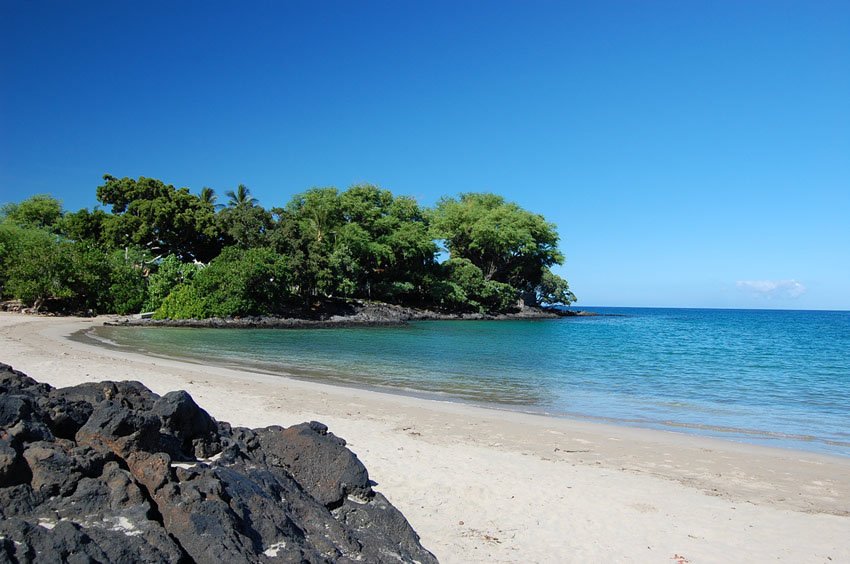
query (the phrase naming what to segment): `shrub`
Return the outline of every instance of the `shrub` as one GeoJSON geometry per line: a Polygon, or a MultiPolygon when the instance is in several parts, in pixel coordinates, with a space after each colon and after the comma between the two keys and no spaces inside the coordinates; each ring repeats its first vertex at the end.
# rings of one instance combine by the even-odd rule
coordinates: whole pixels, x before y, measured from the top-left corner
{"type": "Polygon", "coordinates": [[[145,311],[156,311],[167,297],[177,286],[191,282],[196,274],[202,267],[194,263],[182,263],[176,255],[168,255],[156,265],[156,271],[148,277],[148,283],[147,298],[144,304],[145,311]]]}
{"type": "Polygon", "coordinates": [[[207,305],[208,299],[202,297],[194,287],[188,284],[181,284],[174,289],[163,301],[160,307],[154,314],[154,319],[200,319],[209,317],[207,305]]]}
{"type": "Polygon", "coordinates": [[[4,292],[35,308],[39,309],[48,298],[68,298],[74,294],[66,283],[67,266],[65,257],[68,245],[61,243],[54,235],[39,229],[24,229],[8,225],[0,227],[3,232],[4,292]]]}
{"type": "Polygon", "coordinates": [[[497,313],[504,312],[514,308],[517,300],[517,291],[508,284],[485,279],[482,270],[466,258],[452,258],[442,265],[443,271],[441,278],[431,284],[431,293],[436,303],[451,310],[497,313]]]}
{"type": "Polygon", "coordinates": [[[177,287],[164,301],[154,317],[177,319],[259,315],[279,312],[284,304],[293,298],[289,290],[290,274],[283,257],[272,250],[267,248],[244,250],[231,247],[226,249],[206,267],[196,273],[190,282],[177,287]]]}
{"type": "Polygon", "coordinates": [[[121,315],[125,315],[136,312],[140,312],[147,296],[147,285],[143,272],[142,261],[127,259],[124,251],[115,251],[109,257],[110,272],[109,277],[109,285],[107,290],[108,302],[105,310],[121,315]]]}

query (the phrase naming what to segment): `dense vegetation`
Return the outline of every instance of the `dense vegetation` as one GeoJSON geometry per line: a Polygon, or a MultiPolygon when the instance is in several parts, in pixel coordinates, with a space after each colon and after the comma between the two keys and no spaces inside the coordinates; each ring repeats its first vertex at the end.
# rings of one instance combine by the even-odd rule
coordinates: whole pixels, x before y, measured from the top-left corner
{"type": "Polygon", "coordinates": [[[342,192],[334,188],[315,188],[294,196],[286,206],[264,209],[243,185],[225,193],[227,203],[218,203],[214,190],[204,187],[198,195],[151,178],[118,178],[107,175],[97,190],[97,201],[111,209],[64,211],[59,201],[45,194],[0,207],[0,296],[18,299],[37,310],[47,304],[57,310],[126,313],[156,310],[156,317],[195,318],[273,314],[332,298],[357,298],[458,312],[503,312],[515,309],[521,299],[527,304],[568,304],[575,300],[565,280],[551,272],[549,267],[563,262],[554,225],[497,195],[471,193],[443,199],[432,209],[421,208],[415,200],[369,185],[356,185],[342,192]],[[447,251],[449,259],[440,262],[441,250],[447,251]]]}

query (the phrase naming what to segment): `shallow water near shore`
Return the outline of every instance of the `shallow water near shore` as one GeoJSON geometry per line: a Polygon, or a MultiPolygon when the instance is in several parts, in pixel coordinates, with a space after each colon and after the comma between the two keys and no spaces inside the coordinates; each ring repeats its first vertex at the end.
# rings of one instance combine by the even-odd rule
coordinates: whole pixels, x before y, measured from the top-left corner
{"type": "Polygon", "coordinates": [[[581,417],[638,426],[679,431],[760,444],[850,456],[850,312],[612,308],[582,308],[610,315],[529,321],[427,321],[399,327],[378,327],[284,330],[99,327],[88,334],[111,345],[154,354],[295,376],[300,378],[416,394],[560,416],[581,417]]]}

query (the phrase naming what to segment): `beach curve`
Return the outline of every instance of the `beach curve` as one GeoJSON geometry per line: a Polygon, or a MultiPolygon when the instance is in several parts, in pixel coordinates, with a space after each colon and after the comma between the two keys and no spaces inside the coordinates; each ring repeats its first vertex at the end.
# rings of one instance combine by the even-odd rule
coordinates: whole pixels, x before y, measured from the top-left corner
{"type": "Polygon", "coordinates": [[[668,561],[678,555],[694,562],[746,559],[810,562],[850,560],[850,459],[747,445],[680,434],[509,412],[304,381],[115,351],[67,339],[67,335],[106,320],[0,314],[0,360],[52,385],[65,386],[93,380],[139,380],[158,393],[184,388],[215,418],[246,426],[289,425],[313,419],[326,423],[334,433],[347,439],[385,495],[402,511],[422,537],[422,542],[444,562],[495,561],[580,561],[610,559],[653,562],[668,561]]]}

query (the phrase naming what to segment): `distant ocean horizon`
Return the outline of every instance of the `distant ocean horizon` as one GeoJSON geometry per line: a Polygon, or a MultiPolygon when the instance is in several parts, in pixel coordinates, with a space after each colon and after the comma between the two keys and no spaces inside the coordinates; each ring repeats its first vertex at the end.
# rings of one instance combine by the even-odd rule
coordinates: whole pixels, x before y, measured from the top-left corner
{"type": "Polygon", "coordinates": [[[563,307],[561,309],[578,312],[581,311],[590,311],[603,313],[615,310],[639,310],[643,309],[656,310],[691,310],[722,311],[748,311],[752,312],[763,311],[768,311],[775,312],[779,311],[794,312],[823,312],[850,313],[850,309],[820,308],[797,308],[779,307],[773,308],[767,307],[755,308],[733,307],[701,307],[679,306],[604,306],[582,305],[574,304],[573,306],[563,307]]]}
{"type": "Polygon", "coordinates": [[[404,326],[292,330],[98,327],[90,335],[109,344],[156,355],[183,358],[325,382],[357,386],[522,411],[688,433],[771,446],[850,456],[850,311],[754,309],[636,308],[582,306],[571,308],[602,314],[598,316],[543,320],[477,321],[423,321],[404,326]]]}

